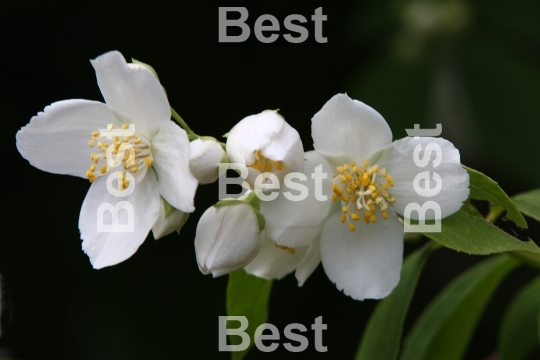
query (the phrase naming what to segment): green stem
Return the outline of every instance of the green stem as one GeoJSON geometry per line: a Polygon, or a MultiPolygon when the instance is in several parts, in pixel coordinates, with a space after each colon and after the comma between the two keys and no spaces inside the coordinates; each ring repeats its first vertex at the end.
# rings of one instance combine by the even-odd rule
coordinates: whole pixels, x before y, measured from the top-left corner
{"type": "Polygon", "coordinates": [[[499,205],[495,205],[497,206],[492,207],[486,217],[486,220],[492,223],[495,223],[497,220],[503,213],[505,209],[501,206],[499,205]]]}
{"type": "Polygon", "coordinates": [[[190,141],[200,138],[200,136],[194,133],[191,129],[187,124],[173,108],[171,106],[171,112],[173,119],[175,119],[186,132],[190,141]]]}

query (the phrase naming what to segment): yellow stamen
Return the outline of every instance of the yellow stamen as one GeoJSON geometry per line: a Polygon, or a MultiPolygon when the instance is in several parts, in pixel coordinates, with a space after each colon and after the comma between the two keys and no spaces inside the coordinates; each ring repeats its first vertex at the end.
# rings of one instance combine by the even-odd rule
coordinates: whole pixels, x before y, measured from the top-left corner
{"type": "MultiPolygon", "coordinates": [[[[358,166],[353,162],[336,167],[337,174],[334,175],[334,179],[331,185],[333,193],[332,198],[334,201],[338,199],[346,206],[342,206],[342,213],[339,220],[343,223],[360,220],[363,217],[366,224],[377,223],[377,217],[376,212],[379,207],[383,219],[388,219],[388,203],[394,202],[396,198],[392,198],[387,190],[394,185],[392,178],[383,167],[382,169],[377,163],[370,167],[367,160],[363,162],[363,166],[358,166]]],[[[349,229],[355,229],[354,224],[348,225],[349,229]]]]}

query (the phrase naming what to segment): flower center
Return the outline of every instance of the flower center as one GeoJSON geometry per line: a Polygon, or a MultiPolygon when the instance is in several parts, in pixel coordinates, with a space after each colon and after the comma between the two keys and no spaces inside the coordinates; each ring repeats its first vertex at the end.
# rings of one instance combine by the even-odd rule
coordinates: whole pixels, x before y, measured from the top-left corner
{"type": "Polygon", "coordinates": [[[121,129],[115,129],[114,125],[109,124],[106,129],[100,129],[91,133],[91,139],[87,141],[90,148],[97,148],[98,152],[91,152],[90,157],[92,163],[85,176],[92,182],[98,177],[105,175],[114,171],[117,172],[118,182],[118,190],[128,189],[129,183],[129,179],[126,173],[129,173],[136,183],[143,179],[147,170],[152,164],[153,159],[150,150],[151,146],[148,140],[143,137],[136,136],[134,125],[122,124],[121,129]]]}
{"type": "Polygon", "coordinates": [[[331,186],[333,191],[332,197],[333,201],[340,199],[342,207],[342,214],[340,218],[342,223],[348,222],[349,231],[355,231],[356,227],[352,221],[358,221],[363,217],[365,224],[377,221],[376,211],[378,207],[384,220],[388,219],[388,215],[386,211],[389,203],[395,202],[395,198],[391,197],[387,190],[394,185],[391,174],[387,174],[386,169],[379,169],[379,165],[370,166],[366,159],[360,168],[353,162],[337,167],[337,174],[335,175],[331,186]]]}
{"type": "Polygon", "coordinates": [[[286,167],[282,161],[275,161],[267,158],[263,155],[261,150],[254,150],[255,158],[255,162],[248,167],[250,167],[261,172],[274,172],[283,170],[286,167]]]}

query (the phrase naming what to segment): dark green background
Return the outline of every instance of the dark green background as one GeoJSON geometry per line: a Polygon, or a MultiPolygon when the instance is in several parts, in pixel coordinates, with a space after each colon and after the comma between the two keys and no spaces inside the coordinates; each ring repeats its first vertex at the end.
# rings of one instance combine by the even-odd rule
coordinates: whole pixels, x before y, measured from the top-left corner
{"type": "MultiPolygon", "coordinates": [[[[411,1],[369,1],[297,2],[277,0],[253,3],[225,2],[49,2],[12,1],[1,4],[2,142],[3,233],[0,242],[0,271],[12,300],[11,312],[4,312],[0,356],[22,359],[228,359],[228,354],[218,353],[217,317],[225,314],[226,277],[216,279],[200,274],[194,256],[193,240],[197,217],[218,198],[216,185],[201,186],[196,197],[196,210],[180,236],[174,234],[155,242],[151,235],[129,261],[96,272],[81,249],[77,218],[89,184],[81,179],[45,173],[30,166],[15,149],[15,134],[32,116],[54,101],[77,98],[103,101],[89,60],[112,49],[155,66],[172,105],[197,133],[219,137],[245,116],[275,108],[300,132],[306,150],[311,150],[310,119],[331,96],[341,91],[374,107],[387,119],[397,139],[417,122],[428,128],[439,122],[443,124],[443,135],[461,150],[462,162],[491,176],[511,195],[540,185],[540,3],[536,1],[451,1],[446,25],[419,27],[430,15],[411,15],[411,1]],[[260,44],[253,35],[244,43],[218,43],[218,6],[247,6],[251,27],[259,15],[272,14],[282,22],[288,14],[302,14],[308,19],[320,5],[328,18],[323,27],[328,44],[315,43],[312,21],[308,23],[309,39],[303,44],[290,44],[281,37],[273,44],[260,44]]],[[[264,354],[254,350],[247,358],[352,359],[363,328],[376,301],[357,302],[340,293],[319,268],[301,289],[291,276],[275,283],[271,300],[269,321],[281,329],[293,321],[308,326],[320,315],[329,326],[323,337],[329,353],[316,353],[313,344],[313,332],[309,332],[310,347],[302,354],[290,354],[281,347],[274,353],[264,354]]],[[[443,249],[429,259],[413,303],[407,328],[433,295],[457,274],[480,259],[443,249]]],[[[517,289],[535,274],[525,267],[512,274],[495,295],[466,355],[468,359],[486,358],[495,349],[496,331],[504,307],[517,289]]],[[[530,220],[532,238],[540,238],[539,227],[530,220]]]]}

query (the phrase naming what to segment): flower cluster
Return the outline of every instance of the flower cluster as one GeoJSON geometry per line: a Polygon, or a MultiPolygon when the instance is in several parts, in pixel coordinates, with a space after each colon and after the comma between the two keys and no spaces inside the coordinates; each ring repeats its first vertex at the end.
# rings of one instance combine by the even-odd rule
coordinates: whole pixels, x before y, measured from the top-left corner
{"type": "MultiPolygon", "coordinates": [[[[469,177],[461,165],[459,153],[451,143],[441,138],[404,138],[393,142],[389,126],[380,114],[370,107],[341,93],[332,97],[312,119],[313,151],[305,152],[298,132],[276,111],[267,110],[244,118],[231,129],[224,144],[212,137],[195,135],[180,118],[180,126],[171,120],[172,113],[166,94],[153,69],[143,64],[128,64],[119,52],[109,52],[91,61],[105,103],[86,100],[67,100],[54,103],[34,117],[16,135],[18,150],[33,166],[52,173],[72,175],[88,179],[91,185],[82,206],[79,222],[83,249],[96,269],[117,264],[133,255],[151,231],[157,239],[181,228],[194,208],[194,198],[198,184],[214,183],[220,176],[219,164],[235,164],[246,170],[240,172],[250,190],[241,197],[223,199],[205,211],[198,222],[195,240],[196,261],[203,274],[223,275],[242,268],[248,273],[267,279],[280,279],[294,271],[300,287],[321,262],[328,277],[346,294],[355,299],[382,298],[388,295],[399,281],[403,255],[403,224],[399,217],[419,219],[420,212],[407,212],[407,204],[424,202],[423,195],[415,191],[419,169],[414,159],[419,150],[435,146],[440,150],[435,159],[441,190],[428,196],[440,206],[442,218],[459,210],[469,193],[469,177]],[[292,183],[306,188],[306,196],[295,198],[284,184],[292,183]]],[[[434,212],[426,212],[428,221],[436,216],[434,212]]],[[[424,178],[424,188],[430,188],[429,178],[424,178]]]]}

